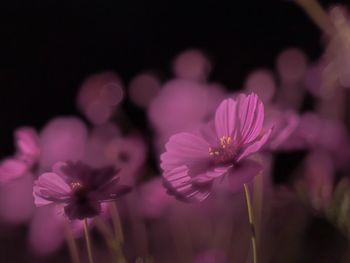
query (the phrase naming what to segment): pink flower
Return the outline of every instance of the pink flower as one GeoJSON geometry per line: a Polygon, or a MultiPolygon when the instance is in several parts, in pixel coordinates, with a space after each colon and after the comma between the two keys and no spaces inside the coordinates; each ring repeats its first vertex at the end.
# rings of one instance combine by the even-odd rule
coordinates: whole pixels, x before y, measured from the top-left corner
{"type": "Polygon", "coordinates": [[[78,106],[81,111],[90,122],[96,125],[100,125],[106,122],[111,118],[117,107],[122,100],[124,96],[124,92],[122,86],[122,82],[119,76],[112,72],[103,72],[101,73],[93,74],[86,79],[82,85],[78,95],[77,102],[78,106]]]}
{"type": "Polygon", "coordinates": [[[96,169],[90,167],[81,162],[71,163],[73,162],[61,163],[54,164],[53,172],[43,173],[34,184],[34,201],[37,206],[41,206],[51,204],[60,204],[64,206],[64,211],[67,217],[72,220],[77,219],[82,219],[97,216],[101,211],[101,203],[114,200],[128,191],[129,187],[118,184],[119,178],[117,175],[117,170],[112,166],[96,169]]]}
{"type": "MultiPolygon", "coordinates": [[[[244,159],[257,152],[265,144],[271,133],[271,130],[263,131],[264,113],[264,106],[256,94],[253,93],[247,96],[242,94],[233,99],[227,99],[222,102],[216,111],[214,130],[205,133],[179,133],[171,137],[169,141],[166,145],[166,151],[161,157],[161,165],[166,185],[170,192],[180,199],[191,201],[201,201],[207,198],[211,192],[212,184],[215,179],[226,175],[234,177],[236,168],[241,165],[245,165],[244,159]]],[[[245,180],[239,180],[239,184],[249,181],[253,177],[251,173],[247,173],[245,180]]]]}
{"type": "Polygon", "coordinates": [[[140,209],[142,213],[145,218],[159,218],[165,214],[165,213],[174,202],[174,199],[169,196],[166,192],[166,189],[162,185],[161,178],[157,177],[157,178],[151,180],[144,184],[140,187],[139,194],[140,198],[139,199],[140,209]]]}
{"type": "Polygon", "coordinates": [[[204,53],[199,50],[194,49],[190,49],[182,52],[176,57],[173,63],[173,71],[176,77],[200,82],[205,82],[210,74],[212,68],[209,60],[204,53]]]}
{"type": "Polygon", "coordinates": [[[24,175],[31,170],[31,169],[38,160],[40,152],[39,145],[39,139],[37,133],[33,128],[27,127],[23,127],[15,130],[15,138],[16,152],[14,156],[5,159],[0,162],[0,182],[5,183],[18,178],[24,175]]]}

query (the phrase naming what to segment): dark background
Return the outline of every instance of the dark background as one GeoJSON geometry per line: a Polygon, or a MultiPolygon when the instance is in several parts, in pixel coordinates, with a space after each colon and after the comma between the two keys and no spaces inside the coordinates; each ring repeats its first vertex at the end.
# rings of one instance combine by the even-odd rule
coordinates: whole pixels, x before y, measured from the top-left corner
{"type": "MultiPolygon", "coordinates": [[[[232,89],[239,88],[248,72],[257,67],[265,66],[273,68],[275,59],[279,52],[290,45],[303,49],[312,60],[320,56],[320,32],[300,9],[290,1],[192,1],[83,1],[66,1],[47,0],[43,1],[4,1],[0,7],[0,147],[0,155],[8,154],[12,149],[12,130],[21,125],[32,125],[39,128],[54,115],[76,114],[75,97],[80,83],[91,73],[111,69],[119,73],[127,85],[131,77],[142,70],[151,69],[158,71],[164,79],[170,76],[170,64],[173,57],[184,48],[194,47],[202,49],[208,53],[214,64],[214,71],[210,79],[221,82],[232,89]]],[[[136,114],[131,106],[125,103],[131,117],[136,114]]],[[[322,1],[323,6],[328,6],[331,1],[322,1]]]]}

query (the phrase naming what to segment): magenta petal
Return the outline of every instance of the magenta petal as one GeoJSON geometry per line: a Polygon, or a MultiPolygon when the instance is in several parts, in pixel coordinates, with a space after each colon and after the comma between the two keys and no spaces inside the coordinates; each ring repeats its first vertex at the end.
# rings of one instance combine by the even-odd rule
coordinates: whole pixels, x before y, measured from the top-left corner
{"type": "Polygon", "coordinates": [[[31,162],[35,161],[36,158],[38,158],[40,152],[39,145],[39,138],[37,132],[32,128],[28,127],[24,127],[16,130],[15,133],[16,143],[18,154],[22,155],[26,158],[30,158],[31,162]]]}
{"type": "Polygon", "coordinates": [[[270,141],[269,142],[269,148],[273,150],[277,149],[280,146],[289,139],[292,134],[297,128],[299,124],[299,116],[296,114],[292,112],[287,112],[281,116],[281,120],[276,120],[277,122],[278,127],[274,126],[270,141]]]}
{"type": "Polygon", "coordinates": [[[232,166],[232,164],[227,164],[229,165],[225,165],[214,167],[206,172],[206,176],[212,179],[219,177],[225,174],[232,166]]]}
{"type": "Polygon", "coordinates": [[[24,162],[15,158],[4,159],[0,164],[0,183],[5,183],[20,177],[24,175],[28,170],[28,165],[24,162]]]}
{"type": "Polygon", "coordinates": [[[244,143],[249,143],[253,141],[257,138],[261,131],[263,125],[264,119],[264,108],[262,103],[256,94],[253,93],[247,96],[243,94],[237,98],[237,107],[239,123],[239,134],[240,140],[244,143]]]}
{"type": "Polygon", "coordinates": [[[49,204],[53,202],[64,202],[68,200],[71,189],[69,185],[57,174],[50,172],[52,173],[46,173],[42,174],[34,184],[33,190],[34,192],[34,201],[37,206],[41,206],[49,204]]]}
{"type": "Polygon", "coordinates": [[[209,146],[207,142],[199,136],[189,133],[180,133],[171,137],[169,141],[166,145],[166,152],[161,155],[161,166],[164,171],[168,171],[183,165],[193,166],[206,162],[209,158],[209,146]]]}
{"type": "Polygon", "coordinates": [[[231,136],[233,134],[236,127],[236,111],[237,103],[235,100],[231,99],[225,99],[219,106],[216,111],[215,118],[215,125],[216,131],[218,138],[231,136]]]}
{"type": "Polygon", "coordinates": [[[237,159],[237,162],[255,153],[260,150],[262,146],[266,143],[270,136],[272,131],[272,129],[269,129],[268,131],[263,134],[260,138],[248,145],[242,150],[242,152],[237,159]]]}
{"type": "Polygon", "coordinates": [[[188,175],[189,171],[186,166],[180,166],[170,171],[165,171],[163,175],[165,180],[165,186],[169,191],[170,194],[172,194],[179,199],[183,201],[203,201],[209,196],[211,188],[211,182],[209,179],[206,184],[196,185],[191,182],[193,182],[192,178],[188,175]]]}
{"type": "Polygon", "coordinates": [[[232,192],[236,192],[243,188],[243,184],[250,182],[263,168],[259,163],[251,160],[246,160],[242,162],[239,165],[232,169],[228,177],[229,187],[230,191],[232,192]]]}

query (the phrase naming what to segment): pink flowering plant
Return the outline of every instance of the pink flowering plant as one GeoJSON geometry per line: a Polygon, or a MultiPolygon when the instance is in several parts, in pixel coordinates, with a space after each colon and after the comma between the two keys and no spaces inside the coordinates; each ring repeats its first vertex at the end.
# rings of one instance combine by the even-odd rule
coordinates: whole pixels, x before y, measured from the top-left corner
{"type": "Polygon", "coordinates": [[[182,199],[193,201],[202,201],[208,197],[211,191],[214,180],[224,176],[229,177],[230,184],[236,189],[236,184],[243,185],[251,180],[256,174],[248,173],[241,176],[235,173],[238,166],[253,165],[245,159],[258,152],[267,141],[271,133],[271,129],[265,131],[263,128],[264,118],[264,107],[257,95],[252,93],[248,95],[242,94],[233,99],[227,99],[222,102],[216,110],[214,123],[215,129],[206,134],[196,133],[180,133],[172,136],[166,146],[166,152],[161,155],[161,166],[163,170],[163,175],[166,185],[170,192],[182,199]]]}

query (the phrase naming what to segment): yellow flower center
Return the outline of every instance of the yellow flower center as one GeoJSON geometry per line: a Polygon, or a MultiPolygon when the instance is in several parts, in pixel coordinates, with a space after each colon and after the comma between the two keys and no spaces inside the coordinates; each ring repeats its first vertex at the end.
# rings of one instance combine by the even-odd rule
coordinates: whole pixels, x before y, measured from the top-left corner
{"type": "Polygon", "coordinates": [[[224,136],[219,139],[219,147],[209,147],[209,155],[213,158],[215,163],[227,163],[233,160],[236,154],[236,150],[233,144],[233,140],[232,137],[228,136],[224,136]]]}

